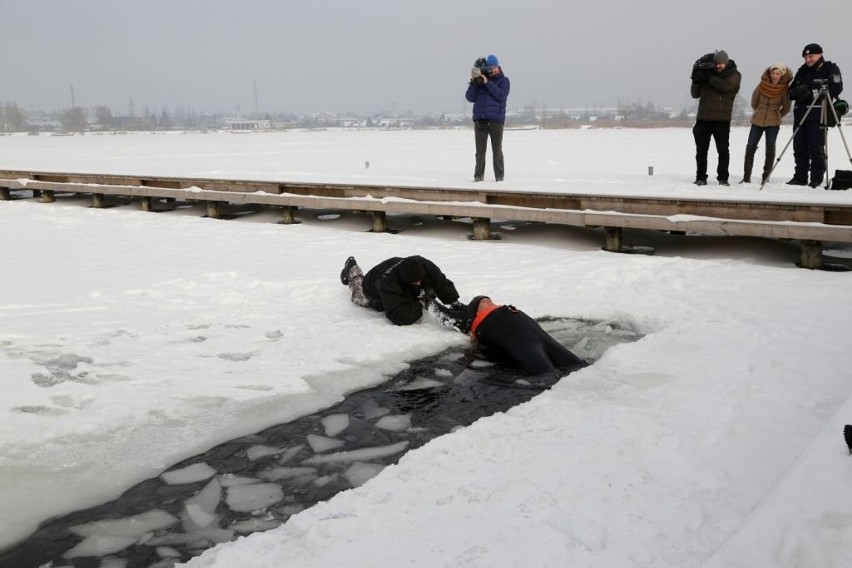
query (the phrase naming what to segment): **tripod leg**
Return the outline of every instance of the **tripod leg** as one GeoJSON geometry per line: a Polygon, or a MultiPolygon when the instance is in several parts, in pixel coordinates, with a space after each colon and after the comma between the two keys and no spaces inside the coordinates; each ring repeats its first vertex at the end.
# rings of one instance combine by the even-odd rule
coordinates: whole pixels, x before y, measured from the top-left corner
{"type": "MultiPolygon", "coordinates": [[[[817,102],[815,99],[808,107],[796,126],[795,126],[794,131],[790,138],[787,142],[778,156],[774,164],[767,175],[765,175],[760,187],[759,190],[762,190],[767,181],[778,165],[783,157],[784,154],[801,128],[811,111],[815,106],[817,102]]],[[[851,157],[850,161],[852,161],[851,157]]]]}

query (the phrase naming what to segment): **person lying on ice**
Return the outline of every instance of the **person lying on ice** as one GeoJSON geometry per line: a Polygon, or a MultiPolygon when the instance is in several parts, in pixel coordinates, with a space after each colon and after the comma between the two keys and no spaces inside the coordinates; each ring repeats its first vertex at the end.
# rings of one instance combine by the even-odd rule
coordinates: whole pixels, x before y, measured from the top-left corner
{"type": "Polygon", "coordinates": [[[433,262],[421,256],[414,256],[390,258],[373,267],[364,275],[353,256],[348,258],[340,275],[341,282],[350,288],[352,302],[358,305],[383,311],[388,320],[397,325],[412,325],[420,319],[430,299],[436,297],[453,309],[464,309],[463,304],[458,303],[459,295],[452,281],[447,278],[433,262]]]}
{"type": "Polygon", "coordinates": [[[428,312],[445,326],[452,327],[470,335],[483,346],[485,352],[496,359],[508,359],[530,375],[558,374],[585,367],[587,363],[551,337],[535,320],[513,306],[494,304],[489,296],[476,296],[465,309],[460,309],[456,306],[446,307],[437,302],[429,302],[428,312]]]}

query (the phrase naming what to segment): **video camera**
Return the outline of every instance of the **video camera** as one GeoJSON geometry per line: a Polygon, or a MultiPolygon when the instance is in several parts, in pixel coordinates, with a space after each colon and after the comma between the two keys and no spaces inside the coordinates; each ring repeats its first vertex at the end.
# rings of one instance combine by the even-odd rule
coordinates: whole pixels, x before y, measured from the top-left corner
{"type": "Polygon", "coordinates": [[[701,71],[715,70],[715,53],[707,53],[697,60],[696,61],[693,67],[694,70],[703,70],[701,71]]]}
{"type": "Polygon", "coordinates": [[[483,76],[490,78],[492,70],[492,67],[487,64],[486,58],[480,56],[475,62],[471,72],[471,82],[478,84],[484,84],[483,76]]]}

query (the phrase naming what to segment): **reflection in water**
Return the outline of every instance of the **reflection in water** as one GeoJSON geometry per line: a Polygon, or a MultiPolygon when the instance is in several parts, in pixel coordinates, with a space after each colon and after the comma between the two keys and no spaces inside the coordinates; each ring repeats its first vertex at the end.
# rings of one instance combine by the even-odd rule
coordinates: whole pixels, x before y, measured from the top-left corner
{"type": "MultiPolygon", "coordinates": [[[[61,567],[90,568],[166,568],[238,536],[274,528],[302,510],[345,490],[363,484],[406,452],[455,429],[527,401],[554,384],[556,378],[528,377],[486,360],[478,350],[457,348],[411,363],[411,367],[379,387],[350,394],[340,405],[218,446],[201,455],[183,461],[157,477],[138,484],[113,501],[47,522],[24,542],[0,556],[0,568],[61,567]]],[[[588,322],[566,319],[549,319],[539,322],[555,338],[591,364],[610,346],[639,339],[638,332],[611,322],[588,322]]]]}

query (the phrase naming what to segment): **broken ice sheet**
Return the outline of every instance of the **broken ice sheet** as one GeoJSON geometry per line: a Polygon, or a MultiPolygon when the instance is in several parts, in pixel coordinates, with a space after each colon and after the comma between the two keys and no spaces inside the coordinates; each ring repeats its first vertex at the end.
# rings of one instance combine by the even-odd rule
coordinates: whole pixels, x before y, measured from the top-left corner
{"type": "Polygon", "coordinates": [[[218,472],[205,463],[201,462],[183,468],[178,470],[174,470],[163,473],[160,477],[166,483],[172,485],[193,483],[211,478],[218,472]]]}
{"type": "Polygon", "coordinates": [[[63,557],[68,559],[80,557],[86,557],[90,556],[99,557],[118,552],[136,543],[138,539],[129,537],[92,535],[87,537],[74,547],[64,553],[63,557]]]}
{"type": "Polygon", "coordinates": [[[380,406],[376,400],[371,399],[362,404],[362,411],[365,419],[369,420],[389,414],[391,410],[380,406]]]}
{"type": "Polygon", "coordinates": [[[246,455],[249,461],[255,461],[261,458],[279,454],[283,452],[283,448],[272,447],[264,445],[255,445],[250,447],[246,451],[246,455]]]}
{"type": "Polygon", "coordinates": [[[344,445],[343,441],[330,438],[313,434],[311,434],[306,437],[309,444],[314,452],[319,453],[338,448],[344,445]]]}
{"type": "Polygon", "coordinates": [[[317,473],[315,469],[311,467],[276,467],[265,471],[260,474],[260,476],[269,481],[279,481],[283,479],[291,479],[313,477],[317,475],[317,473]]]}
{"type": "Polygon", "coordinates": [[[397,432],[403,431],[411,427],[411,416],[407,414],[403,415],[391,415],[385,416],[376,422],[375,426],[380,429],[397,432]]]}
{"type": "Polygon", "coordinates": [[[355,462],[345,471],[343,475],[352,487],[358,487],[382,471],[387,466],[379,464],[374,464],[362,462],[355,462]]]}
{"type": "Polygon", "coordinates": [[[230,487],[227,490],[226,502],[229,508],[233,511],[246,513],[262,509],[282,500],[284,496],[282,488],[279,485],[270,483],[259,484],[230,487]]]}
{"type": "Polygon", "coordinates": [[[68,530],[74,534],[85,537],[94,535],[107,536],[129,537],[137,540],[147,533],[168,527],[177,522],[177,518],[163,510],[152,510],[142,514],[115,520],[99,521],[72,526],[68,530]]]}
{"type": "Polygon", "coordinates": [[[334,453],[329,455],[320,455],[309,458],[301,463],[305,465],[310,465],[356,461],[368,461],[388,457],[403,451],[408,445],[409,441],[403,441],[391,445],[381,446],[334,453]]]}
{"type": "Polygon", "coordinates": [[[327,416],[321,419],[321,423],[324,427],[326,436],[333,437],[338,435],[349,427],[349,418],[348,414],[339,413],[327,416]]]}

